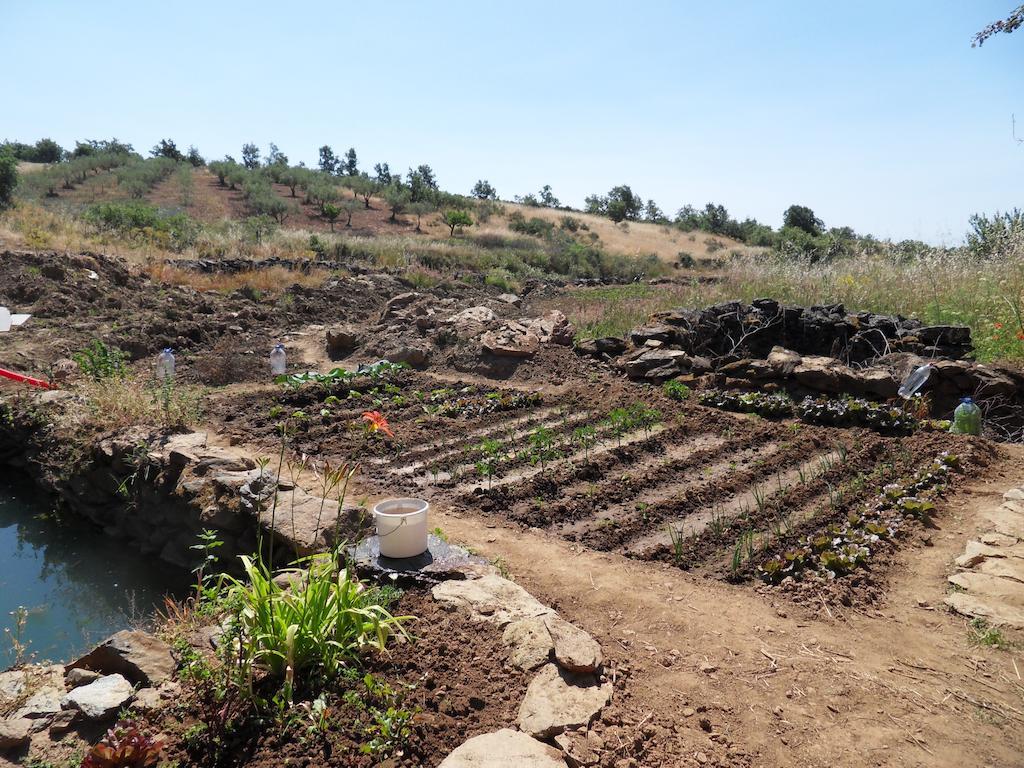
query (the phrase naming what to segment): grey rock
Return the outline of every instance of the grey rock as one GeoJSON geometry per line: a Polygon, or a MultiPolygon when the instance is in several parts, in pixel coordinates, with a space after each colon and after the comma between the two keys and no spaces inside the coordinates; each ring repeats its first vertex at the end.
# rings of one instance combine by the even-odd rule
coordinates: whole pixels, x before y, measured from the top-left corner
{"type": "Polygon", "coordinates": [[[611,683],[600,684],[594,676],[577,676],[550,664],[542,668],[530,683],[520,707],[517,722],[521,730],[538,738],[550,738],[570,728],[588,726],[610,700],[612,689],[611,683]]]}
{"type": "Polygon", "coordinates": [[[14,713],[14,718],[28,718],[32,719],[50,716],[62,710],[61,701],[64,691],[63,687],[59,688],[49,685],[36,689],[14,713]]]}
{"type": "Polygon", "coordinates": [[[72,668],[67,673],[65,677],[65,682],[69,688],[73,688],[90,683],[97,679],[101,675],[97,672],[83,668],[72,668]]]}
{"type": "Polygon", "coordinates": [[[520,586],[495,574],[490,574],[479,578],[459,581],[451,580],[440,583],[432,588],[432,595],[436,601],[467,608],[474,619],[494,623],[501,627],[519,619],[542,616],[553,613],[551,609],[541,603],[520,586]]]}
{"type": "Polygon", "coordinates": [[[554,650],[554,643],[544,617],[528,617],[511,622],[505,627],[502,637],[503,642],[510,647],[509,663],[522,670],[529,671],[536,669],[550,661],[554,650]]]}
{"type": "Polygon", "coordinates": [[[565,670],[578,674],[593,673],[600,668],[603,658],[600,646],[594,638],[586,632],[556,615],[549,615],[545,619],[553,644],[554,654],[556,663],[565,670]]]}
{"type": "Polygon", "coordinates": [[[130,702],[133,696],[133,687],[121,674],[113,674],[102,677],[91,683],[74,689],[62,698],[62,708],[78,710],[87,719],[97,721],[104,720],[116,714],[122,707],[130,702]]]}
{"type": "Polygon", "coordinates": [[[540,340],[535,333],[519,323],[511,322],[494,331],[487,331],[481,338],[482,349],[487,353],[503,357],[525,358],[534,356],[539,350],[540,340]]]}
{"type": "Polygon", "coordinates": [[[506,729],[502,729],[496,732],[484,734],[471,738],[448,755],[441,763],[440,768],[565,768],[565,764],[558,750],[539,741],[522,732],[506,729]]]}

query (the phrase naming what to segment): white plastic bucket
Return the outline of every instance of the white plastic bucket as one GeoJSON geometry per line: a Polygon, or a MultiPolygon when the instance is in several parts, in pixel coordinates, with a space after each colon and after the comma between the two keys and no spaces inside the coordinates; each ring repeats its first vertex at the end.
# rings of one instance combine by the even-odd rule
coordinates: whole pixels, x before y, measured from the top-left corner
{"type": "Polygon", "coordinates": [[[412,498],[401,498],[382,501],[374,506],[373,513],[379,541],[380,552],[382,556],[393,558],[410,558],[421,554],[428,549],[428,522],[429,503],[424,500],[412,498]]]}

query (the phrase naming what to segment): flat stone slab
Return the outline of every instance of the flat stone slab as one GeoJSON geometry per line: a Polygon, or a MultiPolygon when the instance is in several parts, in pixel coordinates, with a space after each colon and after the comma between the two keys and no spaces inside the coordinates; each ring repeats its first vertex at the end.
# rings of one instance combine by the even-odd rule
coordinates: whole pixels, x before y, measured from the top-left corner
{"type": "Polygon", "coordinates": [[[496,574],[488,574],[480,578],[460,581],[451,580],[443,582],[433,587],[432,596],[439,602],[465,607],[476,620],[491,622],[503,627],[516,620],[553,614],[553,610],[541,603],[522,587],[496,574]]]}
{"type": "Polygon", "coordinates": [[[96,721],[104,720],[115,715],[120,709],[132,699],[134,692],[132,685],[121,674],[113,674],[101,678],[91,683],[74,689],[64,696],[62,703],[63,708],[79,710],[86,718],[96,721]]]}
{"type": "Polygon", "coordinates": [[[494,571],[486,559],[470,554],[466,549],[449,543],[434,534],[428,534],[428,551],[412,558],[389,558],[380,554],[380,540],[376,534],[362,540],[351,551],[359,575],[365,578],[431,584],[451,579],[464,579],[478,576],[494,571]]]}
{"type": "Polygon", "coordinates": [[[505,627],[502,637],[504,644],[510,647],[509,663],[524,671],[531,671],[540,667],[550,661],[554,650],[554,644],[544,617],[528,617],[511,622],[505,627]]]}
{"type": "Polygon", "coordinates": [[[993,600],[964,592],[950,593],[943,602],[959,614],[970,617],[984,619],[995,625],[1019,629],[1024,629],[1024,609],[1020,609],[1009,606],[997,600],[993,600]]]}
{"type": "Polygon", "coordinates": [[[1018,513],[1004,507],[985,510],[984,514],[994,525],[995,531],[1006,536],[1016,537],[1018,539],[1024,539],[1024,516],[1018,513]]]}
{"type": "Polygon", "coordinates": [[[576,676],[550,663],[542,668],[530,683],[520,707],[517,722],[520,729],[538,738],[551,738],[570,728],[587,726],[610,700],[612,692],[612,683],[600,684],[594,675],[576,676]]]}
{"type": "Polygon", "coordinates": [[[470,739],[456,749],[443,760],[438,768],[565,768],[566,764],[558,750],[540,742],[524,733],[507,728],[494,732],[480,735],[470,739]]]}
{"type": "Polygon", "coordinates": [[[972,571],[967,571],[954,574],[948,578],[949,582],[962,588],[973,595],[1001,602],[1018,609],[1024,609],[1024,584],[1014,580],[972,571]]]}

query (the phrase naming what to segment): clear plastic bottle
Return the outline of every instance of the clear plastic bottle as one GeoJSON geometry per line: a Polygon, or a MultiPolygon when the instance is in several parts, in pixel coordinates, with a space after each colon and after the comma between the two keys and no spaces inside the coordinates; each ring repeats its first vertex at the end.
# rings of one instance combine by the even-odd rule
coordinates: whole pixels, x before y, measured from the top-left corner
{"type": "Polygon", "coordinates": [[[4,306],[0,306],[0,332],[7,332],[11,330],[12,326],[12,319],[11,314],[8,308],[4,306]]]}
{"type": "Polygon", "coordinates": [[[274,376],[283,375],[286,373],[286,352],[283,344],[279,343],[274,346],[270,354],[270,359],[271,371],[274,376]]]}
{"type": "Polygon", "coordinates": [[[949,431],[958,434],[964,434],[977,436],[981,434],[982,426],[982,415],[981,410],[970,397],[964,397],[954,412],[953,421],[949,431]]]}
{"type": "Polygon", "coordinates": [[[905,399],[909,399],[915,395],[927,381],[933,368],[932,364],[925,364],[914,370],[904,381],[898,390],[899,396],[905,399]]]}
{"type": "Polygon", "coordinates": [[[175,372],[175,358],[171,348],[164,348],[158,356],[156,368],[156,375],[158,380],[173,379],[175,372]]]}

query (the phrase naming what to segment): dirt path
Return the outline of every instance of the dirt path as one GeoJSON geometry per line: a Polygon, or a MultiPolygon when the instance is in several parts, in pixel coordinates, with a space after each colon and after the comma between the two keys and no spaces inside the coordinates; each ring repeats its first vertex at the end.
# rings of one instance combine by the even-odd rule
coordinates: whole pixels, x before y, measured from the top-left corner
{"type": "Polygon", "coordinates": [[[942,607],[950,564],[979,525],[978,511],[999,498],[1004,489],[1024,478],[1024,450],[1016,448],[1002,470],[956,494],[945,506],[930,546],[905,549],[894,567],[889,590],[876,610],[829,616],[818,605],[811,611],[750,589],[698,578],[670,567],[591,551],[539,532],[515,530],[438,510],[434,520],[455,540],[464,542],[488,557],[501,559],[520,583],[601,639],[611,657],[632,667],[630,691],[638,720],[650,712],[684,725],[676,733],[686,746],[677,765],[695,764],[693,756],[725,742],[738,763],[748,754],[756,765],[1020,766],[1024,741],[1024,684],[1016,672],[1024,669],[1020,653],[970,646],[965,621],[942,607]],[[713,732],[708,735],[686,709],[704,707],[713,732]]]}

